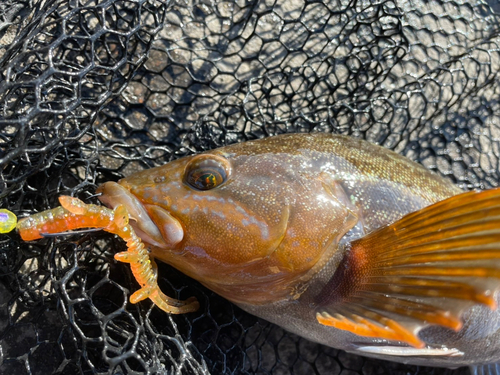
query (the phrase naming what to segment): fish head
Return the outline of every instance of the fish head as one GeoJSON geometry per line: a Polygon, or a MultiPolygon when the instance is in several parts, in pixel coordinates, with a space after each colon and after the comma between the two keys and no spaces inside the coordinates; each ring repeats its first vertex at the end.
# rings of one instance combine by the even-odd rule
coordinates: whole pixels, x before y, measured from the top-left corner
{"type": "Polygon", "coordinates": [[[292,154],[259,147],[249,142],[242,146],[238,145],[180,159],[159,167],[139,172],[116,183],[109,182],[100,187],[101,201],[112,208],[124,203],[129,212],[132,225],[143,241],[149,244],[153,256],[170,264],[229,299],[261,302],[265,302],[290,293],[297,280],[304,277],[335,250],[339,240],[357,221],[343,200],[338,198],[319,168],[301,154],[292,154]]]}

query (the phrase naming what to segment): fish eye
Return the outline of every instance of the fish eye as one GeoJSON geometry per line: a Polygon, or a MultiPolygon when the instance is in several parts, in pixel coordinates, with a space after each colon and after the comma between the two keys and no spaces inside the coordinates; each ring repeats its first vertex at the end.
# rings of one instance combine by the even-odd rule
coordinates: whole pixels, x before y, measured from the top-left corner
{"type": "Polygon", "coordinates": [[[229,175],[229,163],[225,158],[214,155],[198,155],[193,158],[186,168],[184,181],[190,186],[198,190],[210,190],[219,186],[225,182],[229,175]]]}

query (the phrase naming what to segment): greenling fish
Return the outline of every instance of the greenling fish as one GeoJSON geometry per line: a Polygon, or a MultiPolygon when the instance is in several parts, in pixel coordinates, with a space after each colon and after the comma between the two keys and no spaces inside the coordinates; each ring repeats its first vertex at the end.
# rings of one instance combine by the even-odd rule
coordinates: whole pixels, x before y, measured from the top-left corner
{"type": "Polygon", "coordinates": [[[493,370],[500,359],[500,313],[497,309],[500,284],[500,189],[465,193],[451,183],[398,154],[364,141],[343,136],[322,134],[289,134],[229,146],[174,161],[163,166],[139,172],[119,181],[105,183],[98,190],[102,202],[110,208],[86,204],[74,198],[61,197],[61,207],[20,220],[16,227],[25,241],[80,228],[99,228],[119,235],[127,241],[128,251],[117,254],[115,258],[130,264],[141,288],[130,297],[133,303],[149,298],[165,311],[176,313],[190,312],[198,308],[197,300],[178,301],[163,294],[156,283],[156,266],[150,257],[170,264],[246,310],[313,341],[354,353],[408,363],[448,367],[468,365],[479,371],[493,370]]]}

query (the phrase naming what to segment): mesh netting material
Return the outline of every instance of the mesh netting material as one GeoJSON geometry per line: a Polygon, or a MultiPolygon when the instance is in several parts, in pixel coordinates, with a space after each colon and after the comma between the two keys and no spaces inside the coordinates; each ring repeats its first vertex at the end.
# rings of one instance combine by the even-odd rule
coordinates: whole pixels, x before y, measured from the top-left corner
{"type": "MultiPolygon", "coordinates": [[[[258,1],[151,1],[5,0],[0,5],[0,205],[22,216],[56,206],[59,194],[72,194],[95,204],[93,193],[98,184],[196,152],[222,145],[285,132],[321,131],[348,134],[382,144],[449,178],[465,189],[498,186],[500,152],[499,17],[500,5],[494,1],[457,1],[417,0],[383,1],[332,0],[323,2],[294,0],[258,1]]],[[[201,303],[200,312],[172,317],[152,307],[148,301],[133,306],[127,303],[129,294],[138,288],[127,266],[113,261],[113,254],[124,249],[124,244],[106,233],[91,234],[23,243],[16,234],[0,236],[0,374],[344,374],[454,374],[466,372],[401,365],[359,357],[308,342],[244,312],[166,265],[160,265],[160,285],[167,294],[183,299],[195,295],[201,303]]]]}

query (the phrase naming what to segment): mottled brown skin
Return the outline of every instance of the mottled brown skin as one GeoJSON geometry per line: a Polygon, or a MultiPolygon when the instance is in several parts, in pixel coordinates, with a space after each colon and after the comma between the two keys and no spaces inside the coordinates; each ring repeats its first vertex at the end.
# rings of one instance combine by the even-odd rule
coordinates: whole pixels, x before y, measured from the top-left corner
{"type": "MultiPolygon", "coordinates": [[[[351,333],[320,325],[316,320],[317,298],[343,258],[346,245],[378,228],[397,221],[406,214],[460,193],[460,189],[448,181],[395,153],[367,142],[348,137],[323,134],[290,134],[230,146],[171,162],[163,166],[137,173],[116,183],[106,183],[101,189],[103,202],[112,207],[123,202],[129,210],[134,229],[150,247],[152,256],[172,265],[243,308],[310,339],[335,347],[355,351],[358,346],[384,344],[384,340],[356,336],[351,333]],[[204,191],[196,190],[186,182],[186,174],[192,164],[214,159],[228,171],[227,181],[212,189],[204,191]],[[144,207],[145,212],[139,214],[137,207],[144,207]]],[[[392,360],[442,366],[456,366],[484,360],[475,350],[461,358],[387,357],[392,360]]],[[[471,344],[459,334],[438,327],[435,335],[431,329],[424,332],[427,342],[452,346],[455,340],[461,351],[471,344]]],[[[466,326],[475,323],[470,321],[487,308],[479,307],[466,315],[466,326]]]]}

